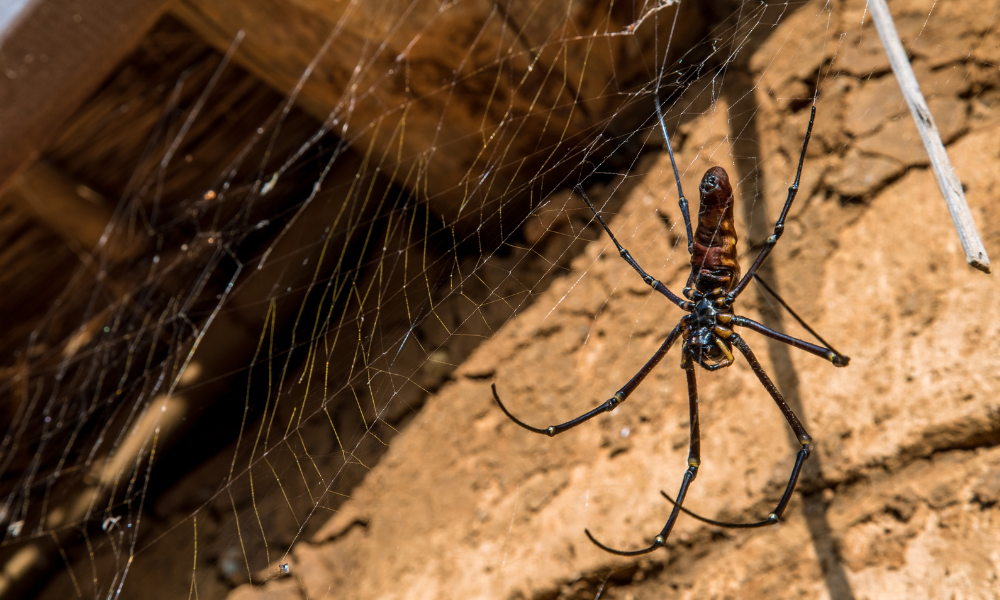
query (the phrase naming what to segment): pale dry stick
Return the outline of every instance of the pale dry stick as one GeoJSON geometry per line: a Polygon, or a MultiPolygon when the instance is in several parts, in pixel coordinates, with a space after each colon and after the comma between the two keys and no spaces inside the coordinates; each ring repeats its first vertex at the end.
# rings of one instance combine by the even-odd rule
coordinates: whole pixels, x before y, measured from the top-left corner
{"type": "Polygon", "coordinates": [[[967,262],[973,267],[986,273],[991,271],[990,262],[965,198],[961,184],[950,162],[932,115],[927,105],[897,32],[885,0],[868,0],[868,4],[884,48],[896,78],[909,107],[928,155],[966,255],[967,262]]]}

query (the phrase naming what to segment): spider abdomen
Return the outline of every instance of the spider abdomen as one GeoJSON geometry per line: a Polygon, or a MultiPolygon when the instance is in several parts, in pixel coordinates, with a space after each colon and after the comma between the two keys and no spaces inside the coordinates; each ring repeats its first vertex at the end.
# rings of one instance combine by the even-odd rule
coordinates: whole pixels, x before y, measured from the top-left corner
{"type": "Polygon", "coordinates": [[[697,227],[694,233],[693,248],[691,259],[695,287],[702,293],[708,293],[720,287],[727,292],[731,291],[739,281],[740,269],[737,259],[737,244],[738,238],[735,227],[733,210],[734,198],[728,175],[723,168],[717,166],[708,170],[703,177],[699,187],[700,195],[700,202],[697,227]]]}

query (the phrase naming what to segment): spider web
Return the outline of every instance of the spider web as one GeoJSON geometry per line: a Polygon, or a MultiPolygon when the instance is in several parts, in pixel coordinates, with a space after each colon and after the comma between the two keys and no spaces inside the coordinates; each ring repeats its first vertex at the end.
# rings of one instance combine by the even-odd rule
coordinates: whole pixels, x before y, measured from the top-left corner
{"type": "MultiPolygon", "coordinates": [[[[53,252],[53,264],[73,266],[47,280],[49,297],[11,327],[2,379],[4,436],[0,442],[0,499],[6,594],[42,597],[589,597],[642,592],[645,578],[701,597],[725,560],[740,560],[735,539],[770,540],[781,534],[825,568],[822,575],[793,573],[809,592],[852,598],[867,584],[837,558],[838,524],[824,516],[831,489],[869,475],[868,466],[945,450],[995,446],[996,421],[987,408],[954,417],[964,434],[924,450],[899,451],[952,417],[944,413],[899,429],[888,448],[870,442],[867,426],[899,399],[886,389],[856,421],[840,415],[869,379],[833,370],[757,340],[764,365],[817,438],[857,436],[861,448],[826,444],[805,470],[800,525],[743,539],[683,519],[665,553],[627,565],[586,545],[584,525],[617,547],[644,547],[667,513],[657,489],[676,490],[687,453],[687,399],[681,372],[669,357],[626,407],[555,440],[530,438],[503,419],[487,392],[494,381],[515,415],[542,427],[589,411],[631,377],[680,317],[628,270],[580,197],[583,190],[643,267],[678,293],[690,267],[674,181],[653,104],[658,94],[689,199],[703,170],[721,163],[734,179],[744,270],[770,232],[792,180],[813,99],[819,113],[789,231],[761,273],[803,316],[854,356],[863,327],[846,311],[864,299],[836,296],[860,275],[831,270],[845,230],[865,221],[878,194],[924,168],[927,160],[898,142],[907,116],[863,2],[655,2],[550,10],[495,4],[461,36],[453,71],[429,74],[421,48],[466,7],[351,1],[343,13],[370,20],[372,44],[338,67],[346,83],[332,111],[315,108],[315,87],[337,45],[353,45],[350,19],[318,26],[318,50],[294,81],[263,84],[247,70],[256,30],[235,32],[213,48],[179,10],[161,20],[141,47],[81,110],[43,159],[81,181],[81,194],[107,198],[108,225],[96,247],[53,252]],[[701,558],[708,567],[702,584],[686,569],[701,558]],[[836,390],[828,405],[818,406],[818,390],[836,390]]],[[[748,521],[774,506],[795,448],[787,428],[744,363],[717,377],[702,376],[703,420],[706,466],[694,488],[692,509],[722,520],[748,521]]],[[[996,97],[995,22],[979,23],[957,8],[891,5],[947,144],[988,126],[996,97]]],[[[741,296],[740,312],[799,337],[809,337],[761,291],[741,296]]],[[[920,306],[944,303],[938,296],[902,312],[899,329],[934,322],[920,306]]],[[[996,382],[981,376],[962,388],[977,396],[996,382]]],[[[933,260],[951,267],[952,249],[933,260]]],[[[927,379],[921,393],[945,389],[927,379]]]]}

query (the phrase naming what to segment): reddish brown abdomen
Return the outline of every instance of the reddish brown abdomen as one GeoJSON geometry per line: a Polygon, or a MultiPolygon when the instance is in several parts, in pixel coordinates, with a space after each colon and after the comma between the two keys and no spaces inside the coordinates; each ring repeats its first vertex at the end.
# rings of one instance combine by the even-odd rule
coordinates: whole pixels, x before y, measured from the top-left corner
{"type": "Polygon", "coordinates": [[[695,230],[691,262],[695,279],[695,286],[704,293],[720,287],[730,292],[739,281],[740,269],[737,259],[737,234],[735,228],[733,211],[734,199],[728,175],[723,168],[718,166],[710,169],[705,173],[699,187],[700,201],[697,226],[695,230]]]}

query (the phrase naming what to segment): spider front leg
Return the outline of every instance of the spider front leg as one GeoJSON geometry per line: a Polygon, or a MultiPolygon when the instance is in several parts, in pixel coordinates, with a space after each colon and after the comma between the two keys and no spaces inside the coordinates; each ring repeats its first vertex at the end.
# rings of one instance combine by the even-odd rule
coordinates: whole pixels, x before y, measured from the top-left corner
{"type": "Polygon", "coordinates": [[[814,100],[798,164],[796,176],[793,185],[789,187],[786,201],[779,217],[775,224],[772,235],[767,238],[763,247],[754,262],[734,289],[726,295],[726,302],[730,307],[744,289],[773,249],[783,232],[785,220],[797,193],[805,157],[816,113],[815,98],[814,100]]]}
{"type": "MultiPolygon", "coordinates": [[[[682,191],[682,186],[668,131],[667,131],[657,90],[654,96],[656,109],[658,120],[663,132],[665,141],[675,178],[676,185],[678,192],[678,203],[685,225],[689,255],[693,255],[694,251],[693,244],[694,240],[689,208],[689,203],[682,191]]],[[[688,284],[685,289],[690,288],[690,278],[688,284]]]]}
{"type": "Polygon", "coordinates": [[[683,319],[670,333],[655,353],[631,379],[617,392],[609,399],[594,409],[578,417],[564,423],[544,428],[536,428],[525,423],[512,415],[499,398],[495,383],[491,386],[495,400],[505,415],[518,425],[531,432],[553,436],[568,430],[602,413],[611,411],[626,400],[663,358],[680,335],[684,323],[683,319]]]}
{"type": "Polygon", "coordinates": [[[687,512],[682,506],[689,486],[696,476],[700,463],[700,429],[698,405],[698,392],[693,360],[686,353],[682,361],[682,368],[686,371],[689,402],[690,426],[690,434],[688,464],[673,508],[664,526],[651,545],[643,549],[632,551],[627,551],[611,548],[598,541],[586,528],[585,533],[591,541],[601,549],[614,554],[625,556],[633,556],[645,554],[664,546],[681,511],[687,512]]]}
{"type": "Polygon", "coordinates": [[[684,300],[673,293],[663,284],[658,280],[649,275],[635,260],[628,251],[618,241],[600,214],[593,205],[585,193],[582,188],[577,188],[586,203],[612,240],[618,250],[621,257],[635,270],[639,273],[645,283],[666,297],[672,302],[682,309],[690,311],[694,307],[693,303],[684,300]]]}

